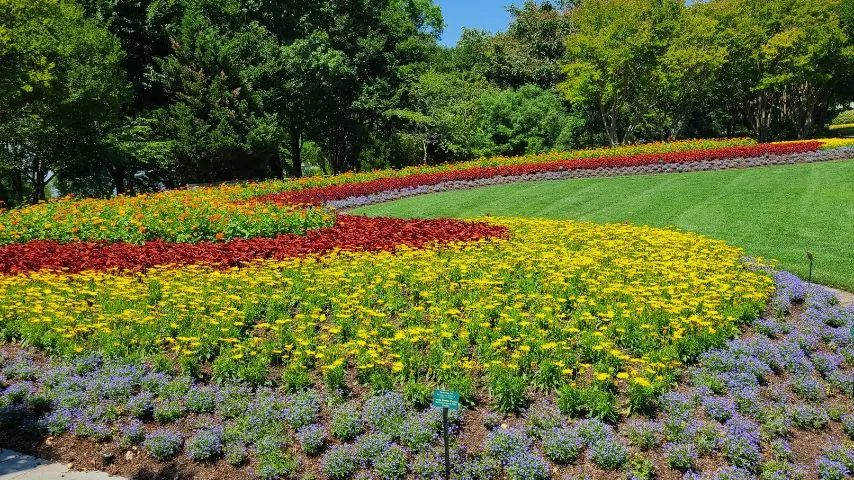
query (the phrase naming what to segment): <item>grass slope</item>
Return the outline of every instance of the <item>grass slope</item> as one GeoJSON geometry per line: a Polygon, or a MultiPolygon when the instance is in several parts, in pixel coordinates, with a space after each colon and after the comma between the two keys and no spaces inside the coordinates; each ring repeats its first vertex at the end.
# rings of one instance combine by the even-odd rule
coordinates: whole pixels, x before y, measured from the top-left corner
{"type": "Polygon", "coordinates": [[[355,213],[374,216],[467,218],[486,215],[566,218],[599,222],[629,222],[659,226],[673,226],[697,232],[744,247],[751,255],[779,259],[781,267],[806,277],[808,267],[805,251],[813,251],[816,259],[815,281],[854,292],[854,160],[832,162],[749,169],[677,174],[522,183],[425,195],[358,209],[355,213]]]}

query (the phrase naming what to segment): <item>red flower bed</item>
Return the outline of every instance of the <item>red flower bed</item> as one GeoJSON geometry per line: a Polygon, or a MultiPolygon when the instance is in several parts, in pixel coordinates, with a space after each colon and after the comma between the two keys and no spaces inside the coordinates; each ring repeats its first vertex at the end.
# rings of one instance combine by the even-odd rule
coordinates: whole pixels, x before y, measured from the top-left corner
{"type": "Polygon", "coordinates": [[[403,245],[418,248],[432,242],[470,241],[506,236],[506,227],[447,219],[425,220],[408,220],[339,215],[336,225],[330,228],[311,230],[304,236],[282,235],[275,238],[238,239],[225,243],[204,242],[193,244],[153,241],[141,244],[95,242],[59,243],[52,241],[34,241],[22,244],[11,244],[0,247],[0,273],[20,273],[46,269],[72,272],[116,269],[143,270],[152,266],[172,264],[176,265],[200,263],[213,264],[226,268],[259,259],[280,259],[302,255],[324,253],[334,249],[375,251],[392,249],[403,245]]]}
{"type": "Polygon", "coordinates": [[[767,154],[784,155],[816,151],[822,146],[820,141],[779,144],[766,144],[753,146],[648,154],[629,156],[566,160],[532,164],[525,164],[488,167],[480,167],[462,170],[411,175],[406,177],[386,178],[364,182],[311,188],[299,191],[284,192],[257,197],[252,201],[285,204],[313,204],[373,194],[385,191],[428,185],[433,185],[450,181],[471,180],[504,176],[513,176],[579,169],[594,169],[604,167],[626,167],[659,164],[688,163],[709,160],[756,157],[767,154]]]}

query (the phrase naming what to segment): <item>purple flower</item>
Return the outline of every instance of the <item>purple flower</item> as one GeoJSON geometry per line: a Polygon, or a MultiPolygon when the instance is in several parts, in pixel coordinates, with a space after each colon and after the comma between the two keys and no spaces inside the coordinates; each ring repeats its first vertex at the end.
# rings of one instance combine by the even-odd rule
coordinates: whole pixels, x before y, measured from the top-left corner
{"type": "Polygon", "coordinates": [[[411,413],[402,423],[400,430],[400,441],[402,445],[415,452],[420,451],[430,446],[437,437],[437,425],[425,414],[411,413]]]}
{"type": "Polygon", "coordinates": [[[357,469],[356,456],[351,446],[347,445],[336,445],[329,449],[324,456],[321,463],[321,469],[326,476],[333,480],[343,480],[347,478],[357,469]]]}
{"type": "Polygon", "coordinates": [[[604,469],[617,469],[623,465],[627,460],[628,456],[628,451],[626,447],[614,439],[610,438],[605,438],[594,442],[589,446],[588,453],[588,458],[594,463],[604,469]]]}
{"type": "Polygon", "coordinates": [[[664,446],[665,456],[670,467],[676,470],[685,471],[692,469],[695,465],[697,460],[697,453],[694,447],[689,443],[669,443],[664,446]]]}
{"type": "Polygon", "coordinates": [[[361,464],[366,466],[371,465],[376,458],[391,445],[393,440],[390,435],[383,433],[368,433],[358,437],[354,445],[355,451],[355,457],[361,464]]]}
{"type": "Polygon", "coordinates": [[[222,428],[207,428],[199,430],[195,435],[188,440],[186,447],[188,456],[195,461],[204,462],[213,460],[220,456],[223,450],[222,428]]]}
{"type": "Polygon", "coordinates": [[[172,458],[180,452],[184,440],[176,433],[162,429],[158,429],[147,436],[144,442],[144,446],[155,459],[162,461],[172,458]]]}
{"type": "Polygon", "coordinates": [[[119,445],[123,448],[129,448],[135,445],[137,445],[144,441],[145,437],[145,428],[143,423],[136,419],[131,419],[128,423],[124,424],[119,427],[119,445]]]}
{"type": "Polygon", "coordinates": [[[725,422],[734,416],[736,412],[735,404],[731,398],[725,397],[706,397],[702,402],[705,411],[710,417],[720,422],[725,422]]]}
{"type": "Polygon", "coordinates": [[[505,469],[508,479],[513,480],[544,480],[548,478],[548,466],[542,457],[529,451],[523,451],[515,454],[504,461],[505,465],[505,469]]]}
{"type": "Polygon", "coordinates": [[[488,433],[485,441],[487,453],[505,463],[511,457],[527,451],[531,445],[532,441],[523,431],[513,428],[504,429],[499,427],[488,433]]]}
{"type": "Polygon", "coordinates": [[[366,424],[377,430],[388,434],[396,438],[399,436],[401,427],[406,414],[406,406],[404,398],[401,394],[394,392],[387,392],[387,393],[369,398],[365,403],[363,411],[363,419],[366,424]]]}
{"type": "Polygon", "coordinates": [[[296,438],[303,450],[303,452],[309,455],[313,455],[322,450],[326,442],[326,435],[321,425],[317,424],[312,424],[303,427],[298,430],[296,434],[296,438]]]}
{"type": "Polygon", "coordinates": [[[630,444],[636,446],[642,450],[646,451],[658,447],[661,443],[664,432],[663,426],[656,422],[650,421],[630,420],[623,429],[630,444]]]}
{"type": "Polygon", "coordinates": [[[575,429],[564,427],[556,427],[543,435],[542,445],[545,456],[554,462],[560,464],[567,464],[575,461],[585,446],[584,440],[580,437],[575,429]]]}

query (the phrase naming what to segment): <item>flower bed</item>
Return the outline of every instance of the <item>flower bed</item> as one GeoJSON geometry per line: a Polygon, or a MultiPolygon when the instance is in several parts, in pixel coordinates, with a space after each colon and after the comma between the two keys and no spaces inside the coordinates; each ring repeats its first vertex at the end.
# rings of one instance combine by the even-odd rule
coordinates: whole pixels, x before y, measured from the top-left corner
{"type": "MultiPolygon", "coordinates": [[[[175,353],[177,361],[198,367],[210,363],[216,378],[263,382],[280,374],[279,369],[316,372],[334,385],[345,371],[356,371],[361,383],[385,385],[411,378],[425,378],[458,386],[470,399],[480,378],[490,376],[495,390],[508,389],[506,411],[521,408],[526,400],[515,396],[526,383],[548,390],[570,378],[582,380],[592,389],[616,380],[622,385],[655,389],[672,377],[680,360],[694,356],[734,334],[741,323],[758,314],[771,290],[769,277],[743,269],[740,250],[694,234],[644,227],[517,219],[487,219],[494,227],[449,222],[412,222],[412,235],[455,228],[485,236],[509,229],[509,237],[443,244],[422,239],[423,248],[373,252],[332,250],[326,254],[256,262],[223,271],[221,265],[196,264],[175,268],[163,265],[141,273],[119,271],[68,273],[45,271],[0,277],[0,321],[8,335],[57,353],[72,355],[93,350],[133,357],[143,352],[175,353]]],[[[386,225],[385,221],[353,218],[355,236],[377,242],[364,225],[386,225]]],[[[212,260],[230,262],[235,259],[224,255],[212,260]]]]}
{"type": "Polygon", "coordinates": [[[833,149],[783,155],[764,155],[759,157],[731,158],[715,160],[705,160],[687,163],[655,164],[627,167],[601,167],[594,169],[570,170],[509,176],[502,176],[471,180],[462,180],[443,182],[432,185],[423,185],[383,191],[372,194],[348,197],[344,199],[325,202],[325,205],[337,209],[349,209],[419,195],[453,190],[475,188],[494,185],[533,181],[558,180],[612,176],[644,175],[653,174],[718,170],[734,168],[748,168],[764,166],[819,162],[851,159],[854,155],[854,147],[841,146],[833,149]]]}
{"type": "Polygon", "coordinates": [[[192,264],[216,265],[221,268],[232,267],[263,259],[282,259],[299,256],[325,253],[334,250],[359,251],[391,250],[405,246],[419,248],[433,242],[473,241],[505,235],[505,228],[448,219],[426,220],[405,220],[385,218],[371,218],[340,215],[334,226],[309,231],[304,235],[282,235],[272,238],[239,239],[223,243],[204,242],[193,244],[152,241],[143,244],[95,242],[58,243],[53,241],[34,241],[24,244],[0,245],[0,273],[18,273],[51,270],[67,272],[122,270],[143,270],[160,265],[175,267],[192,264]]]}
{"type": "Polygon", "coordinates": [[[140,244],[149,241],[196,243],[204,241],[225,241],[238,238],[272,237],[283,234],[304,235],[308,230],[331,227],[335,221],[334,212],[324,208],[307,208],[290,205],[251,205],[236,203],[226,195],[196,195],[193,191],[181,190],[154,194],[147,194],[134,197],[117,197],[109,200],[64,198],[25,208],[0,213],[0,245],[43,240],[65,243],[89,241],[96,242],[118,242],[140,244]]]}
{"type": "MultiPolygon", "coordinates": [[[[846,478],[854,468],[854,454],[845,437],[854,437],[854,419],[850,397],[854,348],[849,331],[854,321],[854,309],[839,307],[832,296],[785,273],[779,273],[772,311],[756,319],[749,334],[700,355],[698,365],[681,371],[684,386],[657,396],[652,410],[601,420],[592,412],[572,411],[570,381],[554,395],[542,394],[518,416],[496,412],[495,394],[450,416],[453,478],[492,479],[605,478],[665,479],[846,478]]],[[[190,477],[215,471],[225,478],[397,478],[442,479],[441,410],[429,409],[430,382],[408,382],[394,389],[325,388],[310,377],[283,377],[279,386],[254,388],[229,383],[213,384],[175,371],[161,362],[126,362],[92,354],[69,362],[53,361],[8,344],[0,348],[0,442],[36,453],[50,451],[64,461],[98,466],[116,474],[132,475],[141,471],[190,477]]]]}
{"type": "Polygon", "coordinates": [[[656,152],[669,152],[752,145],[750,139],[725,139],[721,140],[698,140],[563,152],[515,157],[496,157],[436,166],[423,166],[326,176],[227,185],[189,190],[178,190],[128,197],[123,196],[110,199],[78,199],[66,197],[28,207],[6,211],[0,208],[0,244],[23,243],[35,240],[50,240],[62,243],[93,241],[136,243],[159,240],[169,242],[195,243],[205,241],[226,241],[239,238],[272,237],[282,234],[303,234],[310,229],[330,227],[335,219],[328,210],[275,204],[257,205],[244,201],[259,196],[323,186],[351,184],[384,178],[405,177],[417,174],[444,172],[484,167],[533,164],[578,158],[595,158],[656,152]]]}
{"type": "Polygon", "coordinates": [[[595,158],[573,159],[510,165],[491,166],[439,172],[414,174],[403,177],[385,178],[362,182],[311,188],[303,190],[269,194],[252,199],[257,203],[292,204],[315,204],[413,187],[440,184],[445,182],[475,180],[506,176],[511,177],[572,170],[589,170],[603,168],[613,168],[686,163],[724,159],[754,157],[764,155],[781,155],[816,151],[822,146],[821,142],[814,141],[711,149],[595,158]]]}

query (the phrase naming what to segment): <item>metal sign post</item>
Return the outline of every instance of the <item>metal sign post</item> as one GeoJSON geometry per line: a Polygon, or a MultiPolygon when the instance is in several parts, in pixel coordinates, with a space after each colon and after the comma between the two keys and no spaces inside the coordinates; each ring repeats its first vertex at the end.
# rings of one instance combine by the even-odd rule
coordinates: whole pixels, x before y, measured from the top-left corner
{"type": "Polygon", "coordinates": [[[442,408],[443,414],[444,455],[445,457],[445,480],[450,480],[450,470],[449,444],[448,421],[448,413],[449,409],[459,409],[459,393],[450,391],[440,390],[434,390],[433,395],[433,408],[442,408]]]}
{"type": "Polygon", "coordinates": [[[814,256],[812,252],[807,251],[806,254],[809,261],[809,270],[808,283],[811,284],[811,280],[813,272],[814,258],[814,256]]]}

